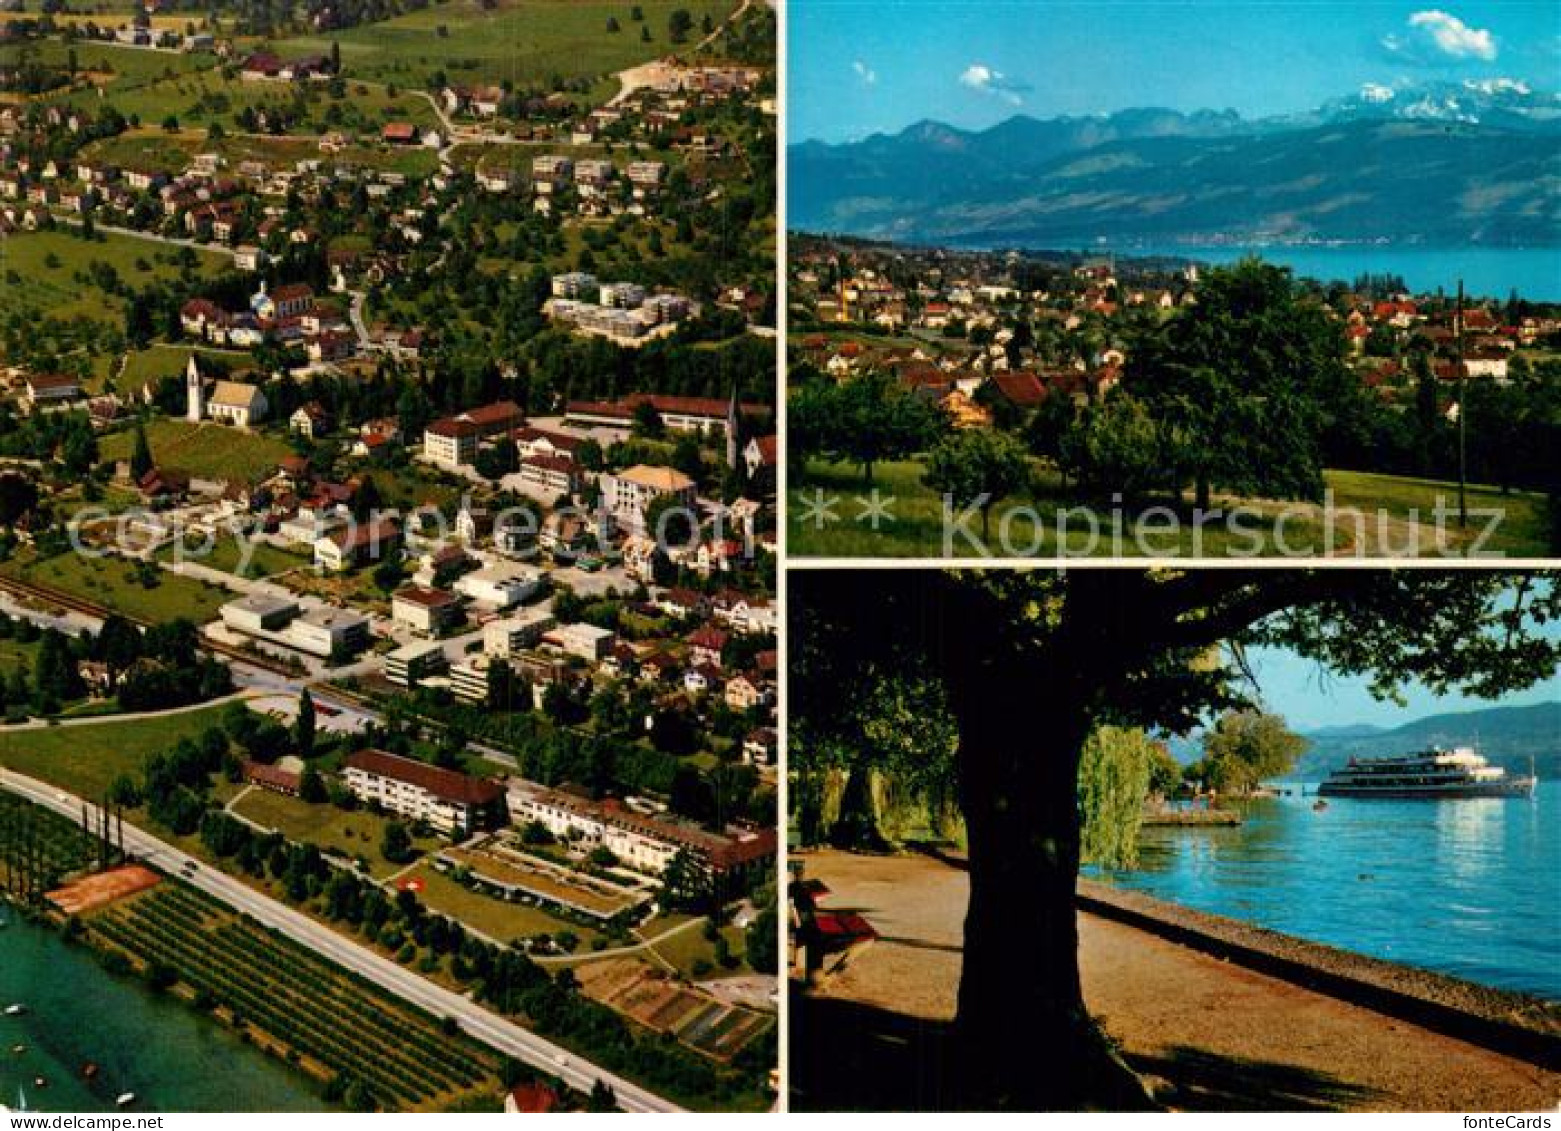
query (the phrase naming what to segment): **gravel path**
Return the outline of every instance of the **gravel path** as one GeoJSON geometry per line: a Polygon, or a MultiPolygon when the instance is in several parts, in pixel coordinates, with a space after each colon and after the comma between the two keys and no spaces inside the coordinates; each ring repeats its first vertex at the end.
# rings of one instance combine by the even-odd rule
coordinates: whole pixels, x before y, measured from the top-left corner
{"type": "MultiPolygon", "coordinates": [[[[1561,1075],[1224,961],[1124,925],[1086,914],[1080,916],[1081,965],[1089,1008],[1170,1107],[1203,1110],[1343,1110],[1504,1111],[1554,1109],[1561,1100],[1561,1075]]],[[[946,1021],[954,1015],[967,887],[964,871],[925,857],[869,857],[822,851],[801,856],[806,876],[822,880],[832,890],[825,906],[860,910],[882,935],[827,981],[818,997],[878,1006],[921,1021],[946,1021]]]]}

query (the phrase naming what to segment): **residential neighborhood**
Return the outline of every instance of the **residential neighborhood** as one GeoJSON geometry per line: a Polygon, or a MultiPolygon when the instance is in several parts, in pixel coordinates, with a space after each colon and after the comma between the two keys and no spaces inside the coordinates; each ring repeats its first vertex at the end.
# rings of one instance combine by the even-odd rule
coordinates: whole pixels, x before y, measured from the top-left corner
{"type": "MultiPolygon", "coordinates": [[[[574,6],[515,1],[263,12],[244,2],[201,11],[147,4],[0,10],[0,817],[6,897],[37,922],[80,922],[67,945],[96,951],[106,969],[154,981],[239,1051],[221,1068],[284,1109],[416,1111],[763,1110],[776,1100],[778,697],[774,10],[725,0],[574,6]],[[46,884],[13,868],[12,804],[63,847],[46,884]],[[114,825],[113,844],[78,857],[92,811],[114,825]],[[539,53],[520,68],[492,49],[523,37],[539,53]],[[330,988],[294,998],[287,978],[330,988]]],[[[210,1100],[157,1094],[159,1083],[115,1080],[150,1111],[210,1100]]]]}

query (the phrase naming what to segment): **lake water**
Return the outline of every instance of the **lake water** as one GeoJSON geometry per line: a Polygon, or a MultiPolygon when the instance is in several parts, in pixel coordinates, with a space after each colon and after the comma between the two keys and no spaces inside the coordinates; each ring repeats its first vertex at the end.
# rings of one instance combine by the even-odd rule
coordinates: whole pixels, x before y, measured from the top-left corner
{"type": "Polygon", "coordinates": [[[1349,284],[1362,274],[1398,274],[1416,293],[1432,293],[1439,289],[1452,296],[1462,278],[1467,295],[1506,300],[1515,288],[1522,297],[1536,301],[1561,301],[1561,248],[1440,248],[1361,245],[1337,246],[1302,246],[1272,245],[1259,247],[1222,246],[1212,247],[1182,246],[1114,249],[1123,256],[1166,255],[1218,264],[1230,263],[1249,255],[1258,255],[1266,261],[1292,267],[1297,275],[1325,281],[1341,280],[1349,284]]]}
{"type": "Polygon", "coordinates": [[[23,1088],[29,1111],[82,1113],[113,1111],[117,1096],[131,1090],[140,1097],[135,1110],[185,1112],[331,1111],[309,1079],[239,1041],[231,1032],[181,1003],[156,995],[133,981],[108,975],[86,947],[66,943],[52,930],[21,921],[11,908],[0,905],[7,926],[0,930],[0,1008],[18,1001],[29,1008],[23,1017],[0,1016],[0,1102],[15,1108],[23,1088]],[[88,1061],[100,1065],[99,1077],[89,1083],[80,1072],[88,1061]],[[47,1079],[47,1087],[35,1086],[37,1076],[47,1079]]]}
{"type": "Polygon", "coordinates": [[[1561,1000],[1561,782],[1541,782],[1533,798],[1406,801],[1330,798],[1327,810],[1314,812],[1312,796],[1247,802],[1243,826],[1217,829],[1179,828],[1144,830],[1139,870],[1097,877],[1193,908],[1240,919],[1314,941],[1495,986],[1561,1000]]]}

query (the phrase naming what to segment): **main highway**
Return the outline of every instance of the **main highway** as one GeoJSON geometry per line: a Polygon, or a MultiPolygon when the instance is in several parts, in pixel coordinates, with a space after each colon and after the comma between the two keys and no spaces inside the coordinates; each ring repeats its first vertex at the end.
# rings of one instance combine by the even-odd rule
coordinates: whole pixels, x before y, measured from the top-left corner
{"type": "MultiPolygon", "coordinates": [[[[125,851],[171,875],[182,875],[186,882],[267,927],[272,928],[396,996],[440,1018],[453,1017],[469,1035],[487,1045],[558,1078],[581,1091],[590,1092],[599,1080],[614,1090],[619,1107],[628,1112],[676,1112],[683,1109],[625,1079],[608,1072],[458,994],[433,983],[358,944],[305,915],[209,866],[130,823],[123,825],[125,851]]],[[[0,768],[0,787],[76,822],[87,802],[52,785],[0,768]]]]}

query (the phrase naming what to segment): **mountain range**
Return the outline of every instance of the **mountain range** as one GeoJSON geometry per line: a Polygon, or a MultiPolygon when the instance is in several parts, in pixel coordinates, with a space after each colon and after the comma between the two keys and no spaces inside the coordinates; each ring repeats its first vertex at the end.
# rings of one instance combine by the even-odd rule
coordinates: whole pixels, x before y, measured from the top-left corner
{"type": "MultiPolygon", "coordinates": [[[[1309,745],[1292,772],[1284,776],[1289,780],[1318,781],[1353,757],[1374,757],[1408,753],[1431,746],[1475,746],[1494,763],[1506,766],[1509,770],[1527,773],[1531,756],[1541,781],[1561,779],[1561,702],[1527,706],[1486,708],[1427,716],[1395,727],[1354,724],[1323,727],[1301,733],[1309,745]]],[[[1203,751],[1200,735],[1170,739],[1172,754],[1185,764],[1197,760],[1203,751]]]]}
{"type": "Polygon", "coordinates": [[[1395,728],[1349,727],[1320,729],[1304,735],[1311,744],[1290,777],[1300,780],[1318,780],[1353,757],[1370,757],[1412,752],[1430,746],[1474,746],[1494,763],[1526,774],[1531,756],[1541,780],[1554,780],[1561,775],[1561,702],[1519,707],[1498,707],[1428,716],[1395,728]]]}
{"type": "Polygon", "coordinates": [[[1553,245],[1561,239],[1561,98],[1510,79],[1397,87],[1371,85],[1309,113],[1249,120],[1230,110],[1187,113],[1161,108],[1130,109],[1103,116],[1039,119],[1020,114],[985,130],[970,131],[931,121],[840,145],[808,140],[789,147],[789,212],[792,229],[912,242],[981,246],[1075,246],[1101,239],[1121,244],[1203,244],[1235,242],[1371,241],[1448,247],[1553,245]]]}

